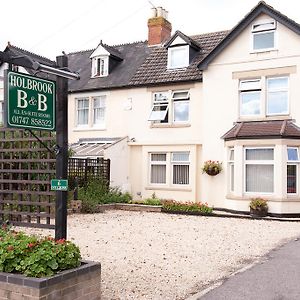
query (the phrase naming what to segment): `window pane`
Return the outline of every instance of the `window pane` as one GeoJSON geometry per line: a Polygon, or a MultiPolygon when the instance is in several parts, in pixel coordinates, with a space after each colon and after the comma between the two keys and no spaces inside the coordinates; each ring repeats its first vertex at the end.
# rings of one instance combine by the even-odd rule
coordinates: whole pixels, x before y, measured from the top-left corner
{"type": "Polygon", "coordinates": [[[87,99],[78,99],[77,102],[77,125],[87,125],[88,123],[89,105],[89,100],[87,99]]]}
{"type": "Polygon", "coordinates": [[[287,148],[288,160],[289,161],[297,161],[299,160],[298,155],[298,149],[296,148],[287,148]]]}
{"type": "Polygon", "coordinates": [[[260,90],[261,88],[261,83],[259,79],[255,79],[257,80],[251,80],[241,81],[240,84],[240,90],[260,90]]]}
{"type": "Polygon", "coordinates": [[[275,21],[270,21],[272,22],[269,22],[258,24],[253,25],[253,32],[263,31],[268,30],[274,29],[275,27],[275,21]]]}
{"type": "Polygon", "coordinates": [[[168,97],[166,96],[169,95],[165,92],[160,92],[162,93],[155,93],[154,96],[154,102],[164,102],[168,101],[168,97]]]}
{"type": "Polygon", "coordinates": [[[230,169],[230,190],[233,191],[234,191],[234,164],[232,163],[229,165],[230,169]]]}
{"type": "Polygon", "coordinates": [[[229,159],[231,161],[235,160],[234,159],[234,149],[230,149],[229,152],[230,150],[229,159]]]}
{"type": "Polygon", "coordinates": [[[274,150],[272,149],[246,149],[246,160],[273,160],[274,158],[274,150]]]}
{"type": "Polygon", "coordinates": [[[272,90],[286,90],[288,87],[288,77],[281,77],[279,78],[268,78],[267,83],[268,81],[268,86],[267,86],[269,91],[272,90]]]}
{"type": "Polygon", "coordinates": [[[246,165],[246,192],[256,192],[273,193],[274,189],[274,166],[272,165],[246,165]]]}
{"type": "Polygon", "coordinates": [[[262,32],[264,33],[254,34],[253,37],[253,49],[256,50],[263,49],[274,48],[274,32],[262,32]]]}
{"type": "Polygon", "coordinates": [[[151,161],[166,161],[166,154],[156,153],[155,154],[151,154],[151,161]]]}
{"type": "Polygon", "coordinates": [[[151,121],[163,121],[168,122],[168,105],[154,105],[151,112],[149,117],[148,120],[151,121]]]}
{"type": "Polygon", "coordinates": [[[179,122],[188,121],[189,119],[189,102],[187,101],[174,101],[174,122],[179,122]]]}
{"type": "Polygon", "coordinates": [[[295,165],[287,165],[287,193],[289,193],[293,194],[297,193],[297,166],[295,165]]]}
{"type": "Polygon", "coordinates": [[[82,109],[87,108],[89,107],[89,103],[88,99],[78,99],[77,102],[78,100],[77,104],[78,102],[78,109],[82,109]]]}
{"type": "Polygon", "coordinates": [[[100,96],[102,97],[95,97],[93,102],[94,112],[93,120],[94,124],[103,124],[105,119],[105,96],[100,96]]]}
{"type": "Polygon", "coordinates": [[[256,91],[258,92],[242,92],[240,95],[241,106],[240,109],[240,115],[259,115],[260,113],[260,91],[256,91]]]}
{"type": "Polygon", "coordinates": [[[188,91],[184,91],[182,92],[173,92],[172,99],[188,99],[189,97],[189,93],[188,91]]]}
{"type": "Polygon", "coordinates": [[[187,52],[185,47],[183,48],[174,48],[170,50],[171,59],[170,62],[170,66],[173,68],[178,68],[187,66],[187,56],[186,58],[187,52]]]}
{"type": "Polygon", "coordinates": [[[267,113],[270,114],[287,114],[288,112],[288,92],[284,91],[280,92],[269,92],[268,94],[267,113]]]}
{"type": "Polygon", "coordinates": [[[166,183],[166,165],[151,165],[151,183],[164,184],[166,183]]]}
{"type": "Polygon", "coordinates": [[[173,184],[189,184],[189,165],[173,165],[173,184]]]}
{"type": "Polygon", "coordinates": [[[189,152],[176,152],[172,153],[172,161],[175,162],[173,161],[180,162],[189,162],[189,152]]]}

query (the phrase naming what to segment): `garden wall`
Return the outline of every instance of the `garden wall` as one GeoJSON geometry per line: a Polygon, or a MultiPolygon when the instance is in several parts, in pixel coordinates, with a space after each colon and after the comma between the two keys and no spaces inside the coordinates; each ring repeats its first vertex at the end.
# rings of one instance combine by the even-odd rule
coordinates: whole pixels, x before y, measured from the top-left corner
{"type": "Polygon", "coordinates": [[[48,278],[38,278],[26,277],[22,275],[6,273],[0,273],[0,300],[8,299],[11,300],[68,300],[97,300],[101,299],[101,267],[100,263],[85,261],[80,267],[73,269],[64,271],[58,274],[48,278]]]}

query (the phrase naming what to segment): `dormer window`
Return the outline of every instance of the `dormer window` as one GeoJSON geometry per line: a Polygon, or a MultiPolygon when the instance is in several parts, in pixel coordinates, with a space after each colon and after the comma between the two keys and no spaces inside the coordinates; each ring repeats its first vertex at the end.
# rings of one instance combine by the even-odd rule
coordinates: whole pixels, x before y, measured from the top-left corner
{"type": "Polygon", "coordinates": [[[168,69],[172,69],[181,68],[187,67],[189,64],[189,46],[187,45],[183,45],[185,46],[177,46],[168,48],[168,69]]]}
{"type": "Polygon", "coordinates": [[[276,21],[274,20],[269,20],[265,21],[262,21],[253,25],[252,28],[252,40],[253,50],[256,51],[263,51],[273,49],[275,48],[275,39],[276,25],[276,21]]]}
{"type": "Polygon", "coordinates": [[[104,56],[100,57],[96,57],[92,58],[92,77],[103,77],[108,75],[108,56],[104,57],[104,56]]]}

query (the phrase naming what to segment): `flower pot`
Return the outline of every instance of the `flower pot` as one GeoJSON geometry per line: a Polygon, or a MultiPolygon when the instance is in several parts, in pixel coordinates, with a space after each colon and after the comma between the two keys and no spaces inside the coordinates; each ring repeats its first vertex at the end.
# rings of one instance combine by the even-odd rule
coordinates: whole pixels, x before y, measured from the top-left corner
{"type": "Polygon", "coordinates": [[[257,218],[266,217],[267,215],[268,209],[266,208],[262,208],[256,209],[250,208],[250,215],[253,217],[259,217],[257,218]]]}
{"type": "Polygon", "coordinates": [[[215,169],[208,169],[207,168],[206,173],[211,176],[215,176],[220,173],[220,171],[215,169]]]}

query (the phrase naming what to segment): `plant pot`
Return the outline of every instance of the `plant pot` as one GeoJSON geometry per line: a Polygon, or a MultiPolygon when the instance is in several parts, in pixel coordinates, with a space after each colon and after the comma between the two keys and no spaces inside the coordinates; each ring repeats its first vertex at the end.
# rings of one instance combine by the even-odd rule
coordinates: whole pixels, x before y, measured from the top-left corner
{"type": "Polygon", "coordinates": [[[267,208],[263,208],[257,209],[250,208],[250,215],[253,217],[259,217],[257,218],[266,217],[267,215],[268,210],[267,208]]]}
{"type": "Polygon", "coordinates": [[[207,172],[206,173],[211,176],[215,176],[219,174],[221,172],[219,170],[213,169],[209,169],[205,171],[207,172]]]}

